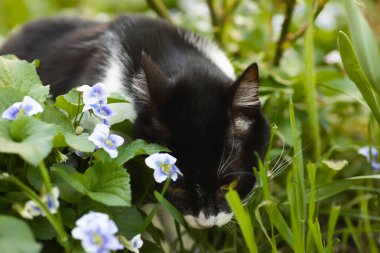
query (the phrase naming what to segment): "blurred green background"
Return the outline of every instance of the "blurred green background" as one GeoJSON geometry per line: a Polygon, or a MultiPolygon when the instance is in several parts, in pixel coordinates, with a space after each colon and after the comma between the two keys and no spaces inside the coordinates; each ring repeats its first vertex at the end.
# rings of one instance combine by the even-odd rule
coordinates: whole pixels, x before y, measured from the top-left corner
{"type": "MultiPolygon", "coordinates": [[[[176,24],[200,33],[215,41],[227,52],[238,74],[252,62],[258,62],[260,69],[260,96],[265,114],[271,124],[275,124],[278,128],[270,154],[269,165],[276,167],[277,158],[283,170],[292,158],[293,139],[289,119],[289,100],[291,96],[295,107],[297,129],[302,143],[305,163],[309,161],[316,162],[318,167],[317,184],[326,183],[343,178],[377,173],[358,152],[359,147],[371,145],[379,147],[380,143],[380,130],[361,94],[353,82],[349,80],[342,65],[337,47],[337,37],[340,30],[349,33],[347,16],[343,4],[344,0],[316,0],[313,13],[314,23],[312,52],[314,57],[313,80],[315,87],[316,118],[311,119],[305,88],[306,56],[304,39],[309,15],[305,1],[233,0],[168,0],[164,1],[138,0],[0,0],[0,44],[13,29],[26,22],[44,17],[59,16],[76,16],[107,21],[119,13],[141,13],[148,16],[165,18],[176,24]],[[343,170],[334,170],[321,162],[327,160],[344,160],[349,163],[343,170]],[[315,146],[311,127],[319,126],[318,133],[320,140],[320,156],[316,160],[314,152],[315,146]],[[289,17],[289,13],[293,14],[291,22],[282,29],[285,20],[289,17]]],[[[341,217],[353,221],[359,230],[359,243],[365,245],[368,240],[360,237],[363,233],[363,212],[360,202],[365,198],[369,206],[365,217],[370,217],[373,227],[373,231],[379,234],[379,204],[378,183],[366,182],[362,187],[342,193],[318,203],[319,218],[322,230],[326,231],[327,219],[332,205],[342,205],[341,217]]],[[[377,40],[380,34],[380,1],[361,1],[362,10],[374,33],[377,40]]],[[[286,173],[271,182],[272,194],[280,204],[286,199],[286,173]]],[[[352,228],[345,227],[337,234],[352,233],[352,228]]],[[[286,206],[283,212],[290,217],[286,206]]],[[[356,245],[366,252],[366,247],[356,245]]],[[[261,233],[257,238],[265,240],[261,233]]],[[[360,35],[350,34],[351,38],[360,35]]]]}

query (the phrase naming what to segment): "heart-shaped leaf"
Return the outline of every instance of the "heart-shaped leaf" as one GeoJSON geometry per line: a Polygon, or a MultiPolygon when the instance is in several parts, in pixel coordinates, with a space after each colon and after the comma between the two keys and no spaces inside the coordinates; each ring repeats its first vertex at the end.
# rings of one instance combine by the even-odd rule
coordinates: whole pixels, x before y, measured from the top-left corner
{"type": "Polygon", "coordinates": [[[56,128],[53,125],[47,124],[35,118],[26,116],[22,116],[13,121],[0,120],[0,152],[5,153],[19,154],[25,161],[37,167],[48,155],[52,149],[53,144],[53,140],[57,132],[56,128]]]}
{"type": "Polygon", "coordinates": [[[36,242],[30,229],[26,224],[26,223],[20,220],[13,217],[1,215],[0,218],[0,246],[1,252],[12,253],[36,253],[40,252],[41,246],[36,242]]]}
{"type": "Polygon", "coordinates": [[[130,180],[129,175],[123,167],[115,163],[103,163],[97,162],[83,174],[66,170],[65,166],[59,165],[52,166],[52,171],[56,172],[63,179],[74,188],[81,193],[88,196],[92,199],[109,206],[130,206],[131,199],[130,180]]]}

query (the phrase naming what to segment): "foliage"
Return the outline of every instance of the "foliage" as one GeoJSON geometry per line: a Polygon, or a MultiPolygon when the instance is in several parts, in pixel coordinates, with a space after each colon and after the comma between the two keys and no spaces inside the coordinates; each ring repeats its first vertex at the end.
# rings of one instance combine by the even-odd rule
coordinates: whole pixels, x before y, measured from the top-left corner
{"type": "Polygon", "coordinates": [[[43,112],[33,117],[18,117],[15,121],[0,120],[0,252],[63,252],[83,252],[80,242],[71,238],[70,232],[79,218],[91,211],[105,213],[115,222],[122,244],[143,232],[150,235],[150,239],[143,235],[144,244],[139,252],[380,252],[379,184],[380,175],[370,167],[377,158],[375,154],[365,157],[357,153],[360,147],[369,146],[378,151],[380,146],[380,109],[378,33],[380,21],[372,2],[363,2],[364,8],[359,7],[353,0],[335,1],[292,1],[210,0],[122,1],[80,0],[60,1],[2,0],[0,4],[0,34],[4,35],[18,24],[54,13],[99,18],[109,18],[120,12],[140,12],[152,16],[156,15],[215,39],[230,57],[238,73],[254,60],[260,65],[260,97],[264,112],[272,126],[272,136],[267,156],[259,168],[254,168],[257,182],[253,198],[247,203],[242,203],[237,193],[232,189],[225,195],[237,221],[220,228],[215,228],[204,231],[189,228],[183,217],[163,195],[153,189],[153,171],[144,165],[142,156],[170,151],[166,148],[140,140],[131,140],[130,104],[117,94],[109,95],[107,107],[124,112],[110,118],[111,131],[122,135],[127,142],[117,148],[118,156],[112,159],[104,149],[95,150],[95,145],[88,139],[94,127],[91,117],[81,116],[84,105],[80,92],[74,89],[52,101],[49,96],[49,86],[43,86],[36,72],[38,61],[28,63],[9,56],[0,57],[0,113],[29,94],[44,107],[43,112]],[[54,187],[59,187],[59,210],[54,214],[42,200],[54,187]],[[31,220],[23,217],[24,204],[32,199],[45,215],[31,220]],[[169,214],[164,229],[151,222],[160,208],[169,214]],[[156,202],[152,210],[146,211],[143,202],[156,202]],[[342,61],[335,59],[338,48],[342,61]]]}

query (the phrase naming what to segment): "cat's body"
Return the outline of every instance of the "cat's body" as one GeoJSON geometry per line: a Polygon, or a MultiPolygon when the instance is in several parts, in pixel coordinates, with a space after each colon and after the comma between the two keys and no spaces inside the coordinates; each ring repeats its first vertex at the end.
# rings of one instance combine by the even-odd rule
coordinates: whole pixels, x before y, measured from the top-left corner
{"type": "Polygon", "coordinates": [[[168,199],[182,212],[191,226],[201,228],[223,225],[233,217],[224,199],[226,185],[234,184],[242,198],[247,198],[255,183],[252,167],[257,165],[256,153],[262,158],[265,153],[269,134],[267,122],[261,112],[258,97],[258,72],[256,64],[251,65],[235,82],[233,68],[224,54],[213,44],[194,34],[161,21],[133,15],[121,16],[111,23],[101,23],[89,21],[50,19],[31,23],[9,39],[0,50],[0,54],[14,54],[20,58],[30,61],[40,58],[41,64],[38,72],[44,84],[51,84],[51,91],[55,96],[66,92],[78,85],[102,82],[112,91],[121,93],[133,103],[137,116],[135,123],[135,137],[168,146],[178,160],[177,164],[184,176],[172,183],[167,194],[168,199]]]}

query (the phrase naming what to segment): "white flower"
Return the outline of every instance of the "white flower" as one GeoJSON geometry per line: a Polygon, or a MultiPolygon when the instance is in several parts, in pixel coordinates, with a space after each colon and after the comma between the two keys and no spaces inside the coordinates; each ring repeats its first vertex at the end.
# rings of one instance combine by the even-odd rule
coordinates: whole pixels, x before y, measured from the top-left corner
{"type": "Polygon", "coordinates": [[[83,248],[86,253],[108,253],[111,251],[119,250],[125,247],[120,243],[115,235],[117,233],[118,229],[116,225],[113,221],[109,219],[108,215],[106,214],[95,212],[91,212],[81,217],[77,222],[76,220],[76,227],[72,231],[72,236],[76,239],[81,240],[81,244],[83,248]]]}
{"type": "Polygon", "coordinates": [[[160,183],[164,181],[169,177],[175,182],[179,175],[183,176],[181,172],[175,164],[177,159],[174,157],[166,153],[157,153],[152,155],[151,155],[145,159],[145,161],[146,165],[154,170],[154,177],[156,182],[160,183]]]}
{"type": "Polygon", "coordinates": [[[26,202],[23,209],[19,212],[22,217],[28,219],[32,219],[37,216],[41,216],[43,213],[43,212],[37,205],[34,201],[30,200],[26,202]]]}
{"type": "Polygon", "coordinates": [[[113,158],[117,157],[118,153],[117,148],[118,147],[123,144],[124,140],[121,136],[110,134],[110,130],[108,126],[104,124],[97,124],[95,127],[94,131],[88,138],[89,140],[95,144],[97,148],[102,148],[109,154],[111,158],[113,158]]]}
{"type": "MultiPolygon", "coordinates": [[[[41,198],[43,203],[47,206],[49,210],[52,214],[57,213],[59,205],[59,191],[58,187],[54,187],[51,189],[51,193],[45,195],[41,198]]],[[[43,216],[45,216],[45,213],[42,213],[43,216]]]]}
{"type": "Polygon", "coordinates": [[[110,94],[102,83],[98,83],[93,86],[85,85],[78,87],[76,90],[80,92],[83,92],[83,101],[85,105],[92,105],[102,100],[105,100],[110,94]]]}
{"type": "Polygon", "coordinates": [[[25,96],[22,102],[17,102],[15,103],[3,112],[2,117],[3,119],[14,120],[18,117],[18,116],[23,115],[31,116],[39,113],[43,111],[43,107],[36,101],[32,98],[28,96],[25,96]]]}
{"type": "MultiPolygon", "coordinates": [[[[59,201],[58,199],[59,195],[59,191],[58,187],[53,187],[50,194],[46,194],[41,197],[41,200],[47,207],[52,214],[57,213],[59,205],[59,201]]],[[[45,212],[32,200],[30,200],[25,203],[24,208],[20,211],[20,215],[24,218],[28,219],[32,219],[37,216],[46,216],[45,212]]]]}
{"type": "Polygon", "coordinates": [[[143,244],[143,240],[141,238],[141,234],[139,234],[135,236],[130,240],[126,242],[126,248],[130,251],[135,253],[139,253],[139,249],[141,248],[143,244]]]}

